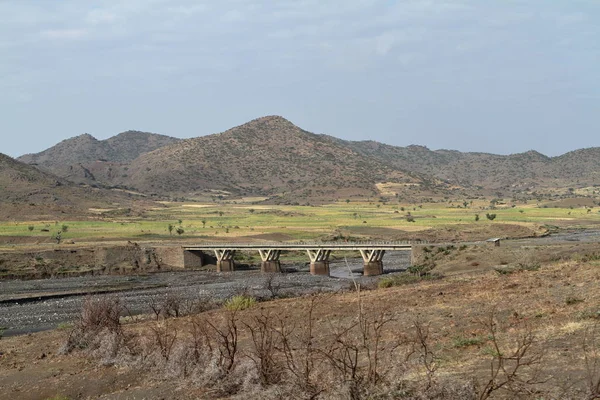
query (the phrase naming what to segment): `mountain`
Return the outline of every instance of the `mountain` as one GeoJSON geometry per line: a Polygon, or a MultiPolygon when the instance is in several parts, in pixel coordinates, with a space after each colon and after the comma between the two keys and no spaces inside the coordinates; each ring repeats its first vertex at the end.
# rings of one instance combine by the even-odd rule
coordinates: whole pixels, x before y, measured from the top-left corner
{"type": "Polygon", "coordinates": [[[238,195],[259,195],[272,196],[287,193],[288,197],[315,198],[338,198],[342,196],[374,196],[378,194],[375,184],[379,182],[421,183],[422,177],[380,163],[376,160],[360,154],[329,136],[314,134],[303,130],[281,117],[270,116],[257,119],[224,132],[182,141],[142,155],[128,165],[128,171],[123,171],[116,180],[120,184],[148,193],[167,194],[199,194],[208,190],[225,191],[238,195]]]}
{"type": "Polygon", "coordinates": [[[140,132],[128,131],[101,142],[87,134],[64,141],[41,153],[23,156],[20,160],[35,164],[72,182],[126,188],[164,197],[200,197],[209,195],[266,196],[294,202],[310,198],[328,200],[344,198],[400,195],[406,199],[445,195],[499,194],[509,196],[517,193],[597,185],[600,179],[600,148],[581,149],[556,157],[548,157],[533,150],[518,154],[504,155],[446,150],[431,150],[423,146],[398,147],[372,141],[350,141],[305,131],[280,116],[266,116],[220,133],[184,140],[140,132]]]}
{"type": "Polygon", "coordinates": [[[52,147],[39,153],[23,155],[17,159],[28,164],[37,165],[42,169],[50,172],[76,183],[98,184],[96,174],[103,181],[104,175],[108,175],[105,180],[110,181],[110,169],[112,164],[125,164],[133,160],[142,154],[179,141],[180,139],[162,135],[137,131],[127,131],[105,140],[99,140],[86,133],[63,141],[52,147]]]}
{"type": "Polygon", "coordinates": [[[80,187],[57,176],[16,160],[0,152],[0,219],[10,218],[16,215],[21,216],[50,217],[58,214],[67,213],[71,215],[85,214],[92,207],[107,207],[131,206],[131,200],[126,194],[107,190],[88,187],[80,187]]]}

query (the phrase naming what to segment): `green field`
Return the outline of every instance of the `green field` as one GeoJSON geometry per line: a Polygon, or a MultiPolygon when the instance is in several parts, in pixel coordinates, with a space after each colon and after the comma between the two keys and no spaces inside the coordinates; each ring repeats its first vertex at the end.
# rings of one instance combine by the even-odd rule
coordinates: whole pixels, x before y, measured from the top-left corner
{"type": "Polygon", "coordinates": [[[414,232],[460,225],[492,226],[500,224],[512,224],[532,227],[548,225],[558,225],[562,227],[593,227],[600,223],[600,208],[549,208],[535,204],[508,204],[489,209],[489,201],[476,201],[465,206],[457,202],[410,204],[342,201],[337,203],[320,206],[289,206],[222,203],[218,204],[180,203],[164,203],[164,207],[150,209],[140,215],[133,215],[127,210],[106,210],[85,220],[21,221],[0,223],[0,236],[52,238],[66,225],[66,231],[61,233],[61,239],[84,241],[107,240],[159,240],[195,238],[206,240],[256,236],[268,240],[312,240],[341,235],[368,238],[370,232],[377,228],[387,232],[414,232]],[[486,218],[486,213],[497,214],[493,221],[486,218]],[[176,233],[179,226],[184,230],[181,234],[176,233]],[[169,233],[169,224],[173,229],[169,233]]]}

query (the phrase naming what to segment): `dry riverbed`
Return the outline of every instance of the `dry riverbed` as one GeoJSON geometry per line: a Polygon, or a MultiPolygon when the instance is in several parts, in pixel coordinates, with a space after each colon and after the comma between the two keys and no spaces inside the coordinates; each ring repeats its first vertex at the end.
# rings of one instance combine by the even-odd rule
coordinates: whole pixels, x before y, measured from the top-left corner
{"type": "MultiPolygon", "coordinates": [[[[155,273],[144,275],[120,276],[105,275],[55,279],[29,280],[13,280],[0,282],[0,327],[5,328],[4,335],[9,336],[51,329],[72,321],[76,318],[83,300],[87,294],[110,295],[118,295],[132,315],[151,313],[149,302],[152,297],[173,294],[183,301],[201,298],[222,301],[236,294],[245,293],[258,297],[269,297],[271,294],[266,285],[267,277],[255,266],[250,268],[229,273],[219,273],[212,271],[190,271],[155,273]]],[[[309,275],[307,264],[281,265],[287,271],[277,275],[273,281],[282,296],[299,296],[313,292],[334,292],[347,290],[352,283],[348,268],[353,271],[353,277],[364,285],[375,284],[377,277],[362,277],[362,259],[348,259],[348,266],[343,259],[331,262],[331,277],[309,275]]],[[[386,272],[398,272],[408,267],[410,261],[408,252],[388,253],[384,260],[386,272]]]]}

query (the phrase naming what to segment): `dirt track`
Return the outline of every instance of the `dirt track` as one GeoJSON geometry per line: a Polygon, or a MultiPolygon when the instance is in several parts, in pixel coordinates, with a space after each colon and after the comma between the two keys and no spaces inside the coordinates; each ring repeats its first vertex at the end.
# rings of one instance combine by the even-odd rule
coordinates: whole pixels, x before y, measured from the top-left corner
{"type": "MultiPolygon", "coordinates": [[[[118,293],[131,314],[151,313],[148,303],[151,296],[158,296],[172,293],[183,299],[193,299],[202,297],[220,300],[245,291],[252,295],[262,297],[270,294],[265,285],[266,278],[258,269],[254,268],[230,273],[219,273],[208,271],[189,271],[158,273],[132,276],[92,276],[73,278],[32,280],[22,281],[16,280],[0,282],[0,327],[6,328],[4,335],[8,336],[55,328],[62,323],[70,322],[76,317],[82,301],[87,293],[118,293]]],[[[275,284],[281,287],[280,292],[286,294],[295,296],[317,291],[337,291],[348,289],[351,283],[347,267],[343,259],[331,263],[331,277],[313,276],[309,274],[307,265],[282,265],[288,272],[278,275],[275,279],[275,284]]],[[[397,252],[386,255],[385,262],[386,272],[395,272],[405,269],[409,264],[409,252],[397,252]]],[[[362,277],[362,259],[352,259],[348,261],[356,279],[365,284],[373,282],[378,278],[362,277]]]]}

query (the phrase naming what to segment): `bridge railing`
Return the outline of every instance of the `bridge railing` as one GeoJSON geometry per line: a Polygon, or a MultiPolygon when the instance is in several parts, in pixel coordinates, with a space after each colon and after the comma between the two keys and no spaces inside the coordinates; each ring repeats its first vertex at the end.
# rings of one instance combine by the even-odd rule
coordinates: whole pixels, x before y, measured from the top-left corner
{"type": "Polygon", "coordinates": [[[325,247],[329,246],[334,247],[360,247],[383,246],[396,246],[419,245],[428,244],[428,241],[364,241],[342,242],[309,241],[308,241],[297,241],[293,242],[248,242],[244,243],[226,242],[203,242],[189,246],[183,246],[186,247],[202,247],[202,246],[227,248],[232,247],[258,247],[262,246],[269,247],[300,247],[304,246],[309,247],[313,246],[318,247],[325,247]]]}

